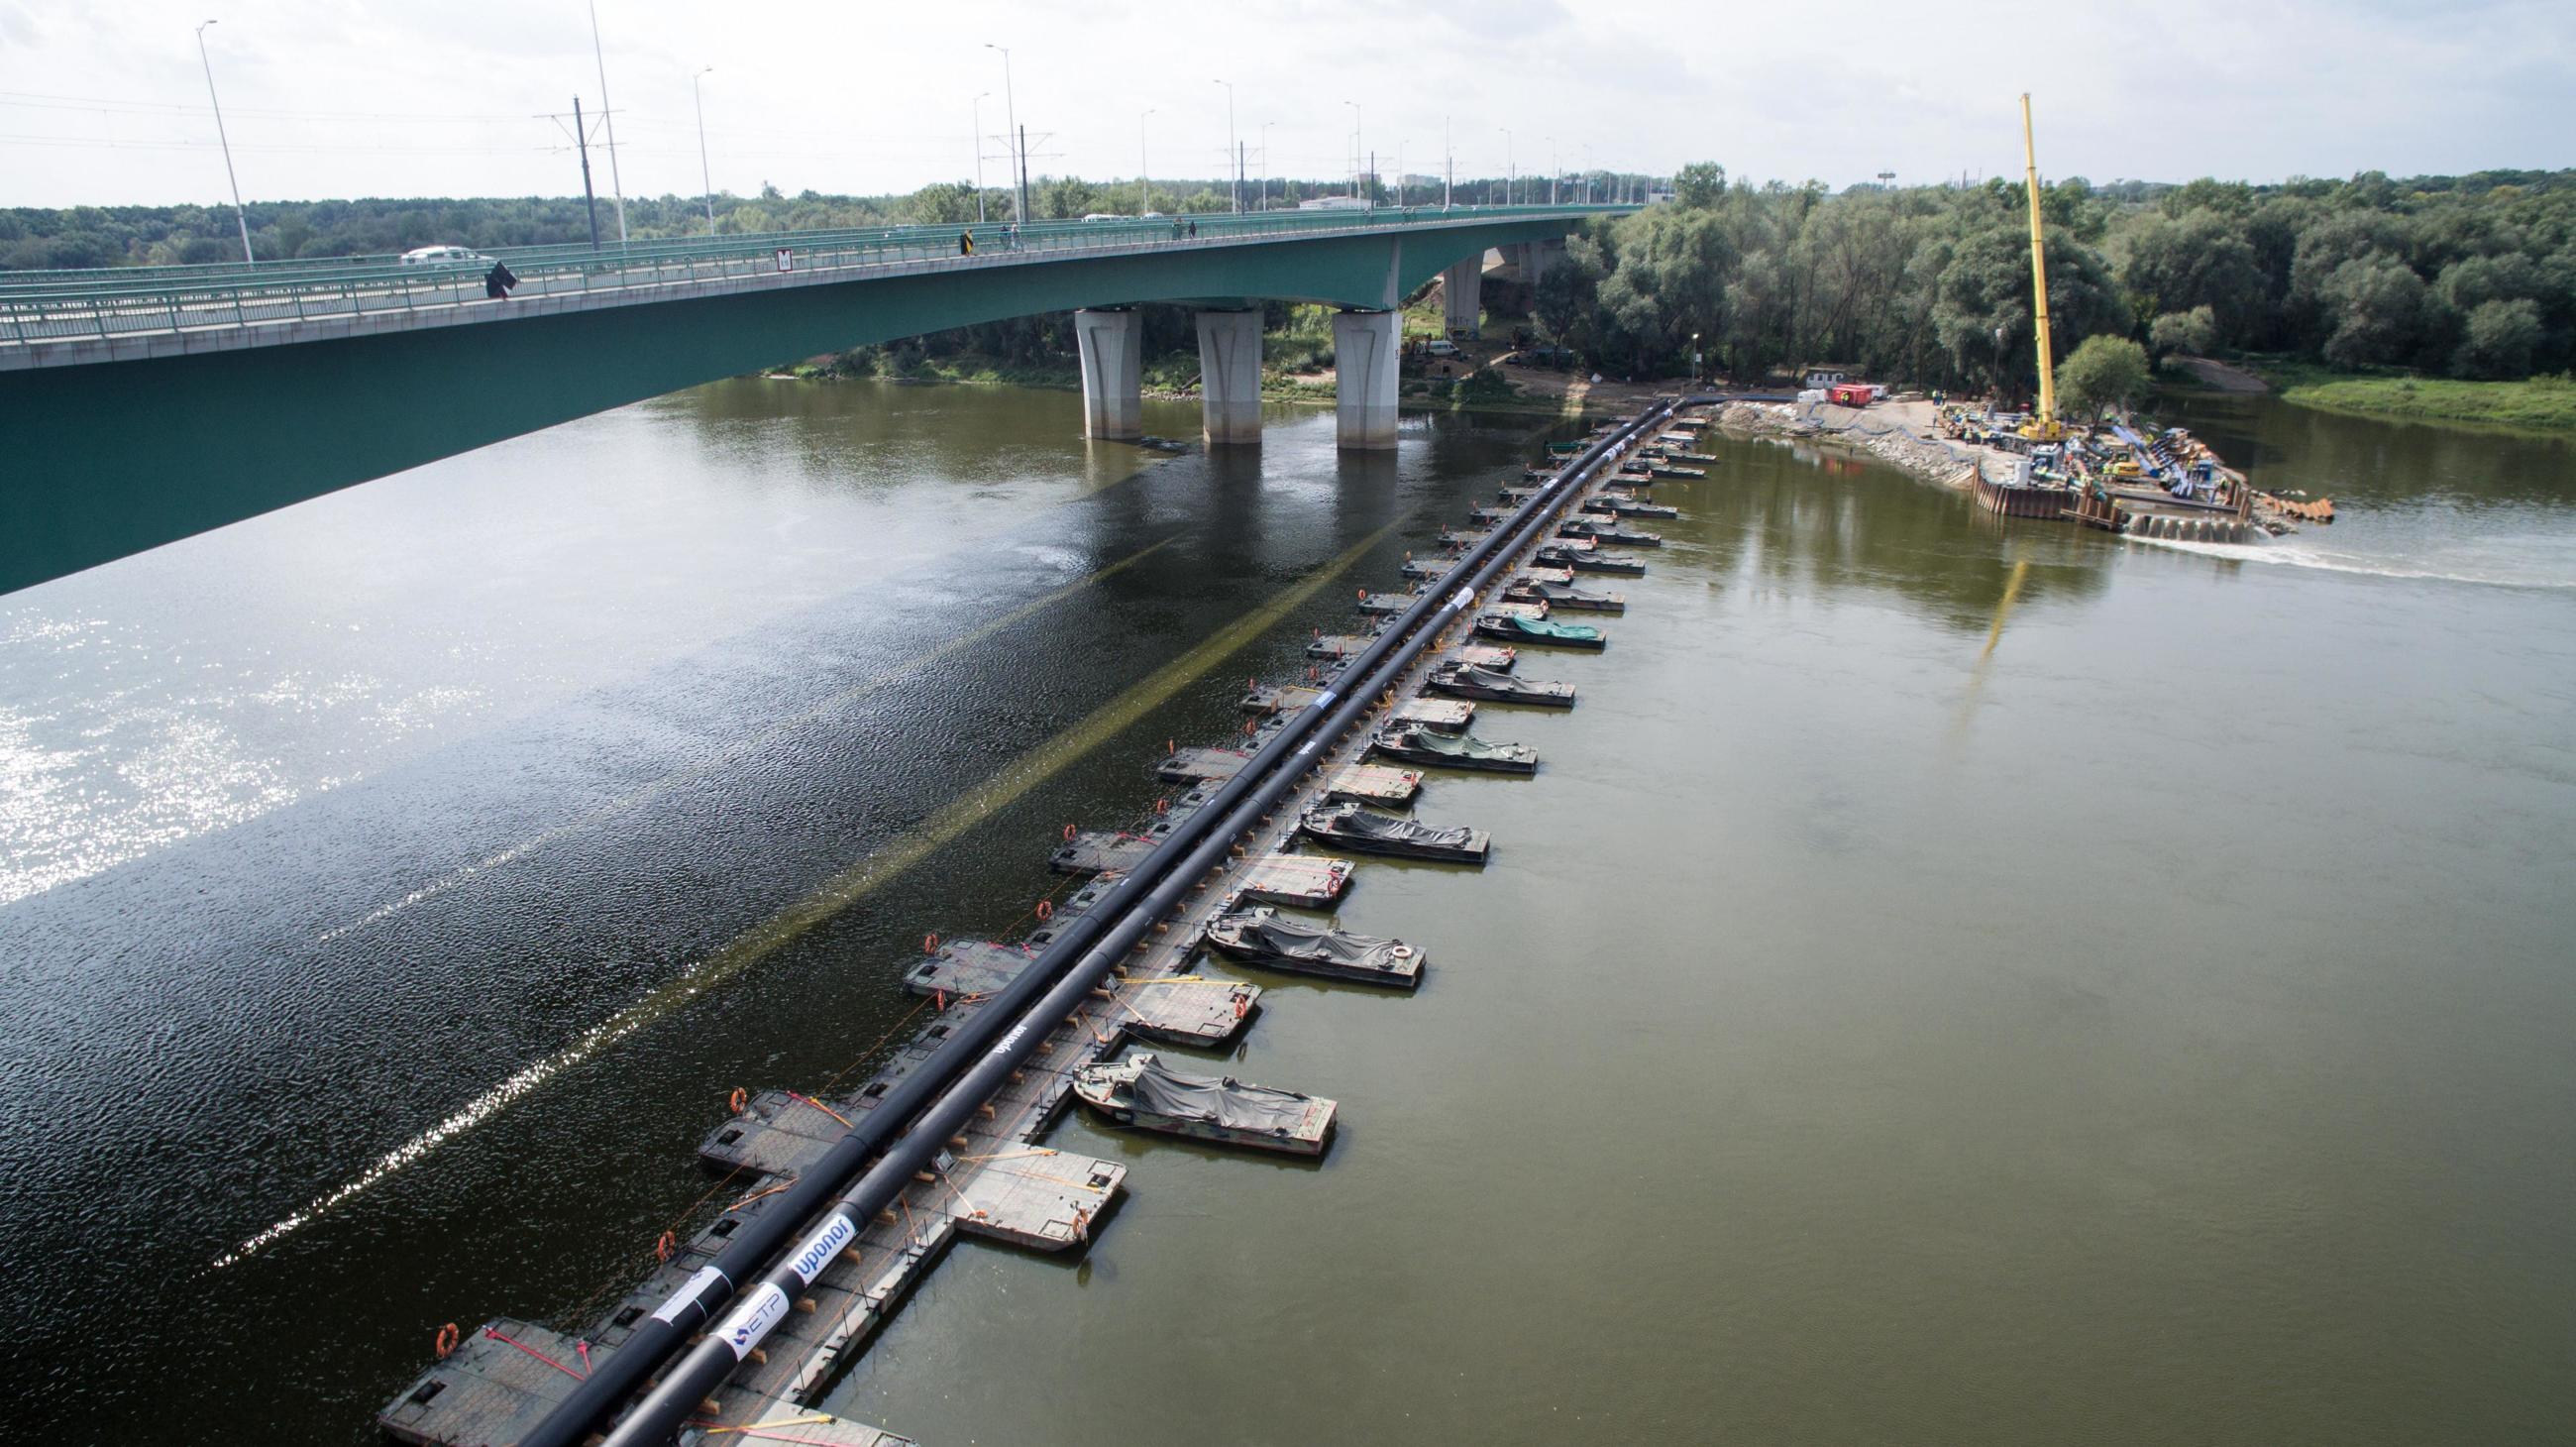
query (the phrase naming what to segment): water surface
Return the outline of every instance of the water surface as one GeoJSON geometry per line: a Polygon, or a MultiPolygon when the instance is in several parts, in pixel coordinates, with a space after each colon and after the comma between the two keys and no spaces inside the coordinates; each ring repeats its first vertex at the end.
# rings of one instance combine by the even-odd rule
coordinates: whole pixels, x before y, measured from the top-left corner
{"type": "MultiPolygon", "coordinates": [[[[1524,662],[1584,690],[1566,717],[1486,708],[1477,730],[1541,749],[1537,780],[1440,779],[1422,812],[1494,832],[1488,870],[1366,863],[1344,919],[1430,950],[1418,997],[1281,979],[1228,1072],[1340,1098],[1347,1129],[1321,1168],[1296,1168],[1066,1123],[1056,1142],[1130,1160],[1133,1194],[1079,1263],[962,1247],[831,1397],[837,1409],[934,1442],[1408,1440],[2539,1440],[2576,1418],[2576,1127],[2576,593],[2576,485],[2563,444],[2412,430],[2232,401],[2192,416],[2266,485],[2333,493],[2345,520],[2289,542],[2331,562],[2306,568],[2003,521],[1875,465],[1749,442],[1668,498],[1687,508],[1603,653],[1524,662]]],[[[292,509],[0,602],[0,1152],[22,1426],[104,1436],[365,1441],[369,1414],[423,1366],[436,1325],[506,1312],[569,1324],[627,1284],[712,1185],[690,1158],[732,1088],[849,1080],[915,1007],[895,983],[921,937],[1023,928],[1062,822],[1115,822],[1150,803],[1159,745],[1229,730],[1243,677],[1299,670],[1298,645],[1537,449],[1525,422],[1414,421],[1395,458],[1338,458],[1327,413],[1282,410],[1254,458],[1083,445],[1070,393],[731,382],[604,415],[292,509]]]]}

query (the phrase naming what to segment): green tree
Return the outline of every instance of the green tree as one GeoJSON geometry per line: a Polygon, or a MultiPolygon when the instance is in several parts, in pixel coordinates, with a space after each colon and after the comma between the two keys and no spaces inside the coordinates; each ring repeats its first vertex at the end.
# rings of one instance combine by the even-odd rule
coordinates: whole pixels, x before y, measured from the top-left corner
{"type": "Polygon", "coordinates": [[[2138,343],[2123,337],[2097,335],[2089,337],[2057,367],[2055,381],[2056,401],[2062,413],[2098,412],[2134,405],[2148,394],[2150,377],[2146,352],[2138,343]]]}
{"type": "Polygon", "coordinates": [[[2211,306],[2200,305],[2187,312],[2168,312],[2156,318],[2150,328],[2149,347],[2159,360],[2166,354],[2202,355],[2209,351],[2215,341],[2216,328],[2211,306]]]}
{"type": "Polygon", "coordinates": [[[2464,337],[2452,360],[2451,369],[2458,376],[2487,379],[2520,378],[2530,374],[2532,355],[2541,342],[2542,328],[2538,306],[2529,299],[2483,301],[2467,314],[2464,337]]]}
{"type": "Polygon", "coordinates": [[[1676,174],[1674,180],[1675,204],[1688,209],[1707,209],[1716,206],[1725,195],[1727,188],[1725,167],[1717,163],[1704,161],[1686,164],[1676,174]]]}

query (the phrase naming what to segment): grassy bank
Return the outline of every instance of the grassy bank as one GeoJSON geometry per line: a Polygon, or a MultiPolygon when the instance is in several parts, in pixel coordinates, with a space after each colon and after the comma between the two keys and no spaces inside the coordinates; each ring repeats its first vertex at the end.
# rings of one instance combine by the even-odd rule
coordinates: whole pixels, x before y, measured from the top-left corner
{"type": "Polygon", "coordinates": [[[2420,377],[2397,373],[2347,373],[2293,363],[2257,363],[2252,365],[2288,402],[2349,413],[2401,420],[2480,423],[2531,429],[2576,430],[2576,378],[2565,374],[2514,381],[2474,381],[2420,377]]]}

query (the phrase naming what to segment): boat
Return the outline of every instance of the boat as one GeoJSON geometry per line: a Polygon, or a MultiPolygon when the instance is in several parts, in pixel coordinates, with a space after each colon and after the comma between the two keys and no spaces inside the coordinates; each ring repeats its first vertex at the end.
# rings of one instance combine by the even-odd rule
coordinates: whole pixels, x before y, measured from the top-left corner
{"type": "Polygon", "coordinates": [[[1080,1066],[1073,1072],[1072,1089],[1077,1098],[1115,1124],[1227,1144],[1308,1156],[1321,1155],[1333,1126],[1338,1103],[1297,1092],[1241,1083],[1230,1077],[1197,1076],[1170,1070],[1152,1052],[1137,1052],[1120,1060],[1080,1066]]]}
{"type": "Polygon", "coordinates": [[[1401,613],[1418,601],[1421,595],[1413,592],[1401,593],[1371,593],[1363,591],[1357,602],[1358,611],[1375,615],[1393,615],[1401,613]]]}
{"type": "Polygon", "coordinates": [[[1512,510],[1494,506],[1478,505],[1469,509],[1469,518],[1472,523],[1482,526],[1489,526],[1503,522],[1511,516],[1512,510]]]}
{"type": "Polygon", "coordinates": [[[1267,906],[1227,913],[1210,922],[1201,938],[1211,949],[1230,958],[1285,972],[1412,988],[1418,985],[1427,962],[1422,952],[1400,940],[1356,935],[1295,919],[1267,906]]]}
{"type": "Polygon", "coordinates": [[[1399,571],[1406,577],[1416,579],[1434,578],[1444,575],[1453,564],[1443,560],[1418,559],[1407,557],[1399,571]]]}
{"type": "Polygon", "coordinates": [[[1460,826],[1437,828],[1406,818],[1346,803],[1325,805],[1309,810],[1300,821],[1300,832],[1318,841],[1351,852],[1480,865],[1487,860],[1491,840],[1487,832],[1460,826]]]}
{"type": "Polygon", "coordinates": [[[1387,716],[1390,722],[1411,724],[1437,732],[1464,733],[1472,723],[1474,708],[1472,703],[1442,699],[1412,698],[1396,703],[1387,716]]]}
{"type": "Polygon", "coordinates": [[[1449,650],[1449,658],[1468,665],[1487,669],[1499,673],[1509,673],[1515,665],[1517,654],[1512,648],[1477,644],[1465,644],[1449,650]]]}
{"type": "Polygon", "coordinates": [[[1565,457],[1577,455],[1589,445],[1585,440],[1547,443],[1547,450],[1552,456],[1565,457]]]}
{"type": "Polygon", "coordinates": [[[1490,743],[1468,735],[1443,735],[1400,724],[1382,729],[1371,740],[1375,751],[1403,761],[1432,766],[1521,775],[1535,775],[1538,763],[1536,751],[1524,745],[1490,743]]]}
{"type": "Polygon", "coordinates": [[[1508,601],[1545,604],[1553,610],[1624,613],[1624,595],[1580,587],[1567,583],[1525,579],[1515,581],[1505,589],[1504,596],[1508,601]]]}
{"type": "Polygon", "coordinates": [[[1543,489],[1535,487],[1521,487],[1509,485],[1501,485],[1498,490],[1500,501],[1508,505],[1516,505],[1538,495],[1543,489]]]}
{"type": "Polygon", "coordinates": [[[1610,556],[1591,551],[1575,551],[1550,545],[1541,545],[1534,554],[1534,558],[1543,565],[1564,568],[1574,571],[1642,577],[1647,571],[1645,563],[1629,559],[1610,556]]]}
{"type": "Polygon", "coordinates": [[[1581,510],[1588,513],[1668,519],[1677,519],[1682,515],[1677,507],[1647,502],[1623,493],[1605,492],[1585,501],[1581,510]]]}
{"type": "Polygon", "coordinates": [[[1581,517],[1564,520],[1557,529],[1560,536],[1579,539],[1586,538],[1611,545],[1635,547],[1661,547],[1663,542],[1661,535],[1632,530],[1619,523],[1604,524],[1591,519],[1581,517]]]}
{"type": "Polygon", "coordinates": [[[1559,709],[1573,708],[1576,697],[1575,685],[1523,679],[1467,663],[1448,662],[1436,666],[1425,684],[1429,691],[1461,699],[1559,709]]]}
{"type": "Polygon", "coordinates": [[[1669,479],[1678,479],[1701,478],[1706,476],[1705,470],[1701,468],[1682,466],[1668,463],[1651,463],[1646,470],[1651,477],[1669,479]]]}
{"type": "Polygon", "coordinates": [[[1510,613],[1496,612],[1490,609],[1478,615],[1474,630],[1478,635],[1519,643],[1600,651],[1606,649],[1607,637],[1599,628],[1510,613]]]}
{"type": "Polygon", "coordinates": [[[1716,455],[1692,450],[1666,449],[1662,455],[1670,461],[1699,464],[1717,464],[1722,460],[1716,455]]]}

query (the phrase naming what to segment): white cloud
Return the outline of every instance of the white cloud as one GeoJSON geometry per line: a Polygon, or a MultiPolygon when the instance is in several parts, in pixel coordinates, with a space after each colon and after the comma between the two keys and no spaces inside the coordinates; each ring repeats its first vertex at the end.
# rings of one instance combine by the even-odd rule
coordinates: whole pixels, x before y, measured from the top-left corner
{"type": "MultiPolygon", "coordinates": [[[[1315,3],[710,7],[667,0],[601,0],[627,191],[695,193],[699,167],[688,76],[703,65],[711,159],[719,188],[883,192],[970,173],[970,98],[986,90],[985,130],[1003,130],[1002,65],[985,41],[1012,44],[1018,116],[1039,140],[1037,170],[1132,176],[1143,109],[1156,173],[1212,177],[1223,170],[1226,77],[1248,146],[1267,132],[1273,174],[1334,175],[1345,170],[1357,100],[1362,142],[1386,169],[1436,170],[1446,116],[1462,176],[1503,171],[1506,126],[1523,175],[1592,162],[1661,172],[1706,157],[1742,176],[1849,183],[1886,167],[1905,179],[2018,170],[2017,93],[2035,92],[2044,170],[2099,179],[2439,171],[2569,164],[2563,119],[2576,7],[2515,1],[2436,8],[2388,3],[1961,4],[1863,15],[1666,3],[1576,7],[1540,0],[1420,8],[1338,0],[1315,3]]],[[[348,4],[327,0],[145,0],[101,8],[58,0],[0,0],[0,205],[220,200],[225,184],[191,28],[204,17],[244,188],[252,198],[572,193],[579,172],[545,113],[598,99],[586,12],[579,0],[348,4]]]]}

